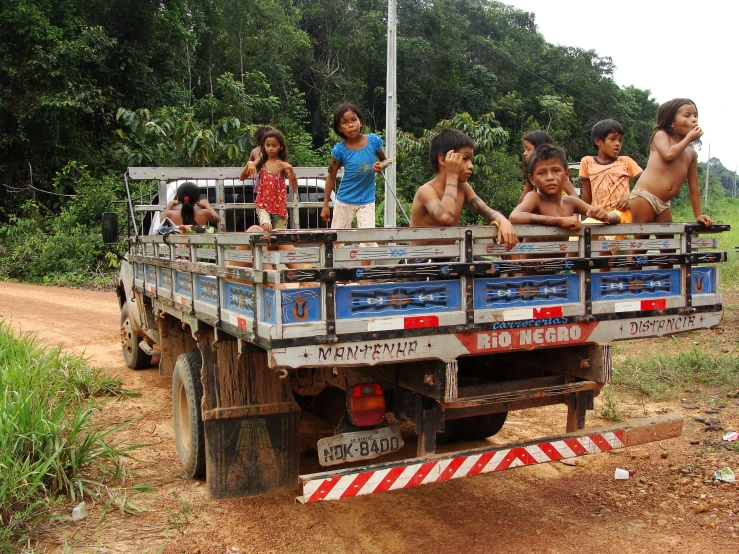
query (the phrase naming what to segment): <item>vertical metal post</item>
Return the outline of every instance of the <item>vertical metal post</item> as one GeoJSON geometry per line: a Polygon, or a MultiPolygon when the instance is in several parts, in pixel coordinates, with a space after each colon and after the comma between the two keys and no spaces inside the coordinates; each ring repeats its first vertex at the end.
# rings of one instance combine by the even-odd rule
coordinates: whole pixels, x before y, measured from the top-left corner
{"type": "MultiPolygon", "coordinates": [[[[226,203],[225,187],[223,178],[216,179],[215,194],[215,203],[218,205],[222,205],[226,203]]],[[[226,232],[226,224],[227,212],[222,207],[217,210],[220,220],[218,226],[219,231],[226,232]]],[[[207,186],[206,188],[206,197],[207,195],[207,186]]]]}
{"type": "Polygon", "coordinates": [[[388,0],[387,60],[386,97],[386,155],[390,162],[385,172],[385,186],[384,227],[396,227],[396,128],[397,106],[396,65],[396,40],[397,18],[397,0],[388,0]]]}
{"type": "Polygon", "coordinates": [[[704,205],[707,206],[708,202],[709,181],[710,171],[710,142],[708,148],[708,158],[706,164],[706,175],[705,190],[705,194],[704,205]]]}

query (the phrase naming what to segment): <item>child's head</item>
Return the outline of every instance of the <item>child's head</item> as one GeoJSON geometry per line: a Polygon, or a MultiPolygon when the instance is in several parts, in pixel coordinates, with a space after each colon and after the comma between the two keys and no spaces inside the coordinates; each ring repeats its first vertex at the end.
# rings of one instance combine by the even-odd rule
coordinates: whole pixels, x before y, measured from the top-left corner
{"type": "Polygon", "coordinates": [[[181,215],[184,225],[192,225],[196,224],[194,213],[194,207],[200,199],[200,190],[196,183],[188,181],[180,185],[177,190],[177,199],[181,206],[181,215]]]}
{"type": "Polygon", "coordinates": [[[474,149],[475,143],[468,135],[456,129],[450,128],[443,128],[430,140],[429,159],[432,170],[436,175],[440,170],[440,157],[442,161],[449,151],[458,151],[465,146],[474,149]]]}
{"type": "MultiPolygon", "coordinates": [[[[653,135],[657,132],[661,130],[670,135],[676,134],[675,124],[677,118],[685,119],[684,125],[691,125],[689,130],[697,125],[698,110],[696,105],[692,100],[685,98],[677,98],[664,103],[659,107],[656,124],[653,135]]],[[[682,132],[682,128],[677,130],[682,132]]]]}
{"type": "Polygon", "coordinates": [[[527,167],[529,178],[536,189],[540,192],[547,195],[560,194],[564,185],[565,180],[569,177],[569,170],[565,153],[562,149],[550,144],[543,144],[535,149],[529,158],[527,167]]]}
{"type": "Polygon", "coordinates": [[[535,130],[524,135],[522,139],[524,149],[523,154],[523,158],[525,165],[528,161],[530,156],[537,147],[543,144],[554,144],[553,140],[549,134],[542,130],[535,130]]]}
{"type": "Polygon", "coordinates": [[[347,103],[343,103],[336,108],[333,117],[333,129],[337,135],[343,138],[347,138],[347,132],[359,134],[362,134],[364,130],[364,120],[362,115],[358,108],[352,104],[347,103]]]}
{"type": "Polygon", "coordinates": [[[267,132],[274,130],[274,127],[267,125],[263,125],[258,127],[254,133],[254,142],[255,146],[261,146],[264,140],[264,137],[267,132]]]}
{"type": "Polygon", "coordinates": [[[278,158],[283,161],[288,161],[288,151],[285,137],[282,132],[276,129],[272,129],[264,134],[262,145],[262,154],[257,166],[260,169],[265,161],[271,158],[278,158]]]}
{"type": "Polygon", "coordinates": [[[595,146],[598,150],[599,154],[613,158],[617,157],[620,151],[624,133],[624,129],[620,123],[612,119],[606,119],[598,122],[591,128],[591,137],[595,146]]]}

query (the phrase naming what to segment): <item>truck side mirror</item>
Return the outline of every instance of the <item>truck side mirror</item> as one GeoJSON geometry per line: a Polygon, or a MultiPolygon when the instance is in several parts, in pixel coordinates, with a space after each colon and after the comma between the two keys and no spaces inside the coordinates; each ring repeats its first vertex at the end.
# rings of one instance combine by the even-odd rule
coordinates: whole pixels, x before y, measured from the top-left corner
{"type": "Polygon", "coordinates": [[[104,244],[109,245],[117,245],[119,238],[118,217],[117,213],[111,212],[104,212],[102,215],[102,235],[104,244]]]}

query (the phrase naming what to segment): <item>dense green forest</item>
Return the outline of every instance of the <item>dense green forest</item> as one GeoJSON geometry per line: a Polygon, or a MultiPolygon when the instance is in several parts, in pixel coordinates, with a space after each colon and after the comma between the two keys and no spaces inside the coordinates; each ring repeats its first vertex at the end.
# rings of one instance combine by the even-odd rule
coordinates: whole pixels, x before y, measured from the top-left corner
{"type": "MultiPolygon", "coordinates": [[[[294,165],[326,165],[335,136],[330,133],[330,116],[337,103],[350,100],[363,110],[369,129],[384,133],[387,5],[383,0],[3,0],[0,13],[0,276],[50,282],[72,282],[105,275],[116,258],[105,255],[99,236],[99,216],[110,201],[122,196],[121,176],[128,165],[243,165],[256,125],[269,122],[286,132],[294,165]]],[[[622,152],[644,165],[657,107],[648,90],[619,86],[613,81],[613,60],[596,52],[549,44],[537,31],[534,15],[491,0],[400,0],[398,7],[398,196],[405,205],[430,174],[426,154],[429,136],[442,125],[452,125],[469,133],[477,142],[473,184],[484,201],[508,214],[521,190],[521,134],[539,128],[547,130],[575,162],[593,150],[588,133],[594,122],[607,117],[619,120],[627,130],[622,152]]],[[[711,159],[711,196],[731,194],[735,175],[711,159]]]]}

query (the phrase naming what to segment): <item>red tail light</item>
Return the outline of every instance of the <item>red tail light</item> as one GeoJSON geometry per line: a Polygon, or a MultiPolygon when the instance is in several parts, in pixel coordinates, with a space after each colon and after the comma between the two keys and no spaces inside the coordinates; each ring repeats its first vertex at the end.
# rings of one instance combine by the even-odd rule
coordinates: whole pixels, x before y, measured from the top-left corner
{"type": "Polygon", "coordinates": [[[383,392],[379,384],[369,383],[353,385],[347,392],[347,401],[348,414],[352,424],[362,427],[379,425],[384,422],[385,406],[385,400],[383,392]]]}

